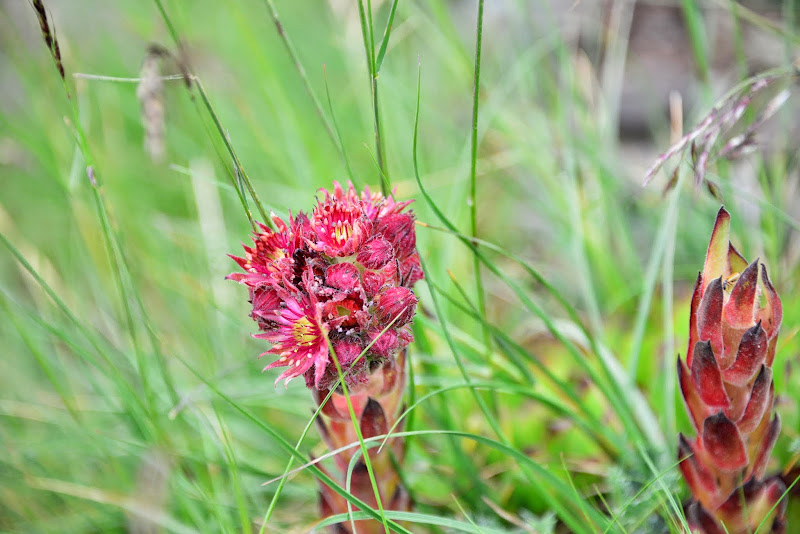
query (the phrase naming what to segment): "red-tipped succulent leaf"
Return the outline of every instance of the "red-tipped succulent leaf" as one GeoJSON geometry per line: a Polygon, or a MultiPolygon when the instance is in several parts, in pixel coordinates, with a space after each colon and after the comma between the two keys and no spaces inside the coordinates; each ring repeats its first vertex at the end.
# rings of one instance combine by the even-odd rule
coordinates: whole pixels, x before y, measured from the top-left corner
{"type": "Polygon", "coordinates": [[[718,214],[708,248],[705,263],[695,285],[690,306],[689,342],[686,366],[678,359],[677,369],[681,393],[698,437],[694,442],[680,435],[678,449],[681,471],[691,491],[693,499],[686,508],[687,520],[692,532],[703,534],[727,533],[732,534],[751,533],[763,520],[776,534],[785,527],[785,507],[770,511],[780,497],[774,496],[783,483],[763,480],[770,454],[780,432],[780,418],[772,413],[774,393],[772,366],[782,315],[782,304],[767,274],[766,267],[757,260],[749,264],[729,241],[730,215],[722,207],[718,214]]]}

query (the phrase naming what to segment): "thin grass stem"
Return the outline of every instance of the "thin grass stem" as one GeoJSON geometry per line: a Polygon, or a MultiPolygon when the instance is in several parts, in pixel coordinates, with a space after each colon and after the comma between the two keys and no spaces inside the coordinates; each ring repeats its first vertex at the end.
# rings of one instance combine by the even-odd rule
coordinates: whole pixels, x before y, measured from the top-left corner
{"type": "MultiPolygon", "coordinates": [[[[305,70],[293,43],[280,20],[273,0],[264,0],[265,5],[276,28],[278,35],[282,41],[295,67],[307,93],[311,99],[318,115],[322,121],[328,135],[345,163],[349,168],[340,135],[338,135],[338,130],[325,115],[320,101],[309,80],[305,70]]],[[[327,90],[327,80],[326,82],[326,92],[327,90]]]]}
{"type": "MultiPolygon", "coordinates": [[[[470,234],[475,239],[478,234],[477,209],[477,179],[476,175],[478,154],[478,129],[480,98],[480,81],[483,26],[484,0],[478,0],[478,8],[476,26],[476,39],[474,59],[472,117],[470,141],[471,145],[470,154],[470,166],[468,202],[470,213],[470,234]]],[[[482,281],[480,261],[477,256],[473,255],[473,268],[478,308],[482,314],[486,314],[485,294],[482,281]]],[[[484,328],[483,334],[487,352],[489,351],[490,335],[484,328]]]]}

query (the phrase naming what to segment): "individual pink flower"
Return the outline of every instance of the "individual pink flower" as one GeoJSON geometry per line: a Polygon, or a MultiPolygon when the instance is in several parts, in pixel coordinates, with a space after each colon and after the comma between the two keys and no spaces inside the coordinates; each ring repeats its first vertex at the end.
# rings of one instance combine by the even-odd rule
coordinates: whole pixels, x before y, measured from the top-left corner
{"type": "Polygon", "coordinates": [[[324,328],[314,305],[308,302],[301,303],[294,300],[285,301],[286,307],[275,313],[272,318],[278,325],[277,329],[273,331],[255,335],[254,337],[267,340],[274,344],[272,348],[263,354],[274,354],[279,356],[278,360],[266,366],[264,370],[285,366],[289,367],[276,380],[276,382],[285,379],[288,385],[289,380],[303,374],[314,366],[315,370],[315,382],[319,382],[324,372],[328,362],[328,348],[324,328]]]}
{"type": "Polygon", "coordinates": [[[319,202],[312,214],[311,221],[311,228],[314,234],[308,238],[310,247],[330,257],[339,257],[353,255],[372,232],[372,221],[364,214],[360,200],[347,199],[341,200],[328,196],[323,201],[319,202]]]}
{"type": "Polygon", "coordinates": [[[289,236],[285,223],[279,218],[273,215],[273,220],[278,230],[273,230],[265,225],[258,223],[262,231],[255,234],[254,241],[255,247],[244,246],[246,254],[244,258],[228,255],[233,259],[246,271],[253,273],[270,273],[276,261],[286,257],[290,254],[289,247],[289,236]]]}

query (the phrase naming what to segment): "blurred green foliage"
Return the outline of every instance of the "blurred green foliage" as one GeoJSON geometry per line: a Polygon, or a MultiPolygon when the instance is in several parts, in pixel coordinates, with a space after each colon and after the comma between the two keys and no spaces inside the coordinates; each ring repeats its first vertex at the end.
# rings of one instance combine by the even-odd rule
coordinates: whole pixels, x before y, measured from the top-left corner
{"type": "MultiPolygon", "coordinates": [[[[249,240],[250,227],[237,196],[232,161],[201,97],[180,79],[164,81],[164,158],[155,162],[146,151],[137,83],[103,78],[138,78],[149,44],[171,51],[159,64],[163,76],[189,70],[200,79],[230,142],[268,211],[310,210],[318,188],[352,179],[357,187],[379,188],[370,86],[356,2],[276,2],[283,35],[277,29],[265,1],[163,1],[182,45],[175,45],[154,2],[47,2],[66,68],[68,97],[39,33],[36,15],[26,2],[0,2],[0,232],[7,242],[0,264],[0,334],[4,355],[0,383],[0,440],[6,452],[0,464],[0,530],[26,532],[180,531],[257,531],[277,485],[263,483],[282,474],[289,456],[276,440],[240,412],[244,409],[293,444],[310,418],[312,403],[301,384],[274,388],[272,374],[261,375],[263,343],[251,339],[245,290],[222,278],[236,266],[225,256],[249,240]],[[288,34],[323,110],[322,119],[284,45],[288,34]],[[76,135],[83,130],[101,193],[96,197],[76,135]],[[64,304],[54,304],[43,284],[64,304]]],[[[643,190],[640,183],[648,164],[669,145],[669,120],[663,100],[643,99],[648,134],[638,142],[621,141],[616,128],[625,72],[603,66],[625,61],[626,48],[576,39],[574,25],[604,32],[598,21],[543,3],[493,2],[486,8],[478,127],[478,236],[522,258],[522,264],[485,246],[486,316],[475,320],[472,252],[451,233],[419,226],[418,243],[427,270],[412,350],[415,385],[409,401],[464,381],[452,355],[455,348],[473,382],[493,385],[478,392],[511,446],[575,489],[574,497],[557,497],[566,514],[586,506],[620,518],[608,531],[677,531],[684,490],[674,465],[675,429],[689,429],[675,385],[674,357],[685,350],[689,291],[701,263],[719,200],[690,186],[691,168],[683,164],[680,186],[663,195],[664,175],[643,190]],[[629,429],[608,391],[632,414],[629,429]],[[571,357],[582,355],[600,385],[571,357]],[[618,369],[608,376],[601,353],[618,369]],[[605,453],[597,433],[614,442],[605,453]],[[553,291],[525,271],[534,268],[553,291]],[[647,417],[658,432],[641,431],[647,417]],[[550,326],[520,295],[540,308],[550,326]],[[566,407],[560,413],[541,398],[566,407]]],[[[475,20],[474,3],[436,1],[399,3],[386,56],[377,79],[388,177],[399,198],[414,198],[418,220],[443,227],[416,185],[412,155],[415,113],[419,105],[419,168],[421,181],[440,211],[467,234],[475,20]]],[[[766,148],[738,163],[719,162],[710,173],[724,195],[740,251],[764,261],[784,302],[784,326],[775,366],[777,410],[785,421],[773,469],[789,467],[800,430],[797,409],[800,308],[794,304],[800,278],[797,146],[791,99],[763,137],[766,148]]],[[[480,524],[515,531],[497,508],[524,523],[559,529],[544,496],[507,453],[436,431],[458,431],[499,440],[466,387],[434,395],[413,411],[406,429],[432,431],[412,438],[404,475],[420,512],[454,519],[469,527],[459,504],[480,524]]],[[[304,532],[316,519],[316,481],[305,472],[289,479],[266,532],[304,532]]],[[[698,100],[685,109],[688,130],[728,87],[692,81],[698,100]]],[[[391,3],[372,5],[376,40],[382,37],[391,3]]],[[[699,9],[675,7],[691,29],[710,23],[699,9]]],[[[689,68],[715,64],[707,47],[697,45],[689,68]]],[[[319,456],[324,450],[313,432],[298,450],[319,456]]],[[[786,59],[773,58],[775,66],[789,65],[795,41],[785,36],[786,59]]],[[[410,522],[413,533],[435,529],[410,522]]]]}

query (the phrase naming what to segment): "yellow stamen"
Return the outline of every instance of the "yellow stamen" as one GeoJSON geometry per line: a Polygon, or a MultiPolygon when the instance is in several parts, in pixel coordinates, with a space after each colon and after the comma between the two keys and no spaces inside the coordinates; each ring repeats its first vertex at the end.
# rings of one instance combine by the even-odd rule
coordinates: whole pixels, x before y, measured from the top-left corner
{"type": "Polygon", "coordinates": [[[314,326],[307,317],[302,317],[293,324],[292,329],[292,335],[297,345],[301,347],[313,345],[317,341],[317,337],[314,326]]]}

